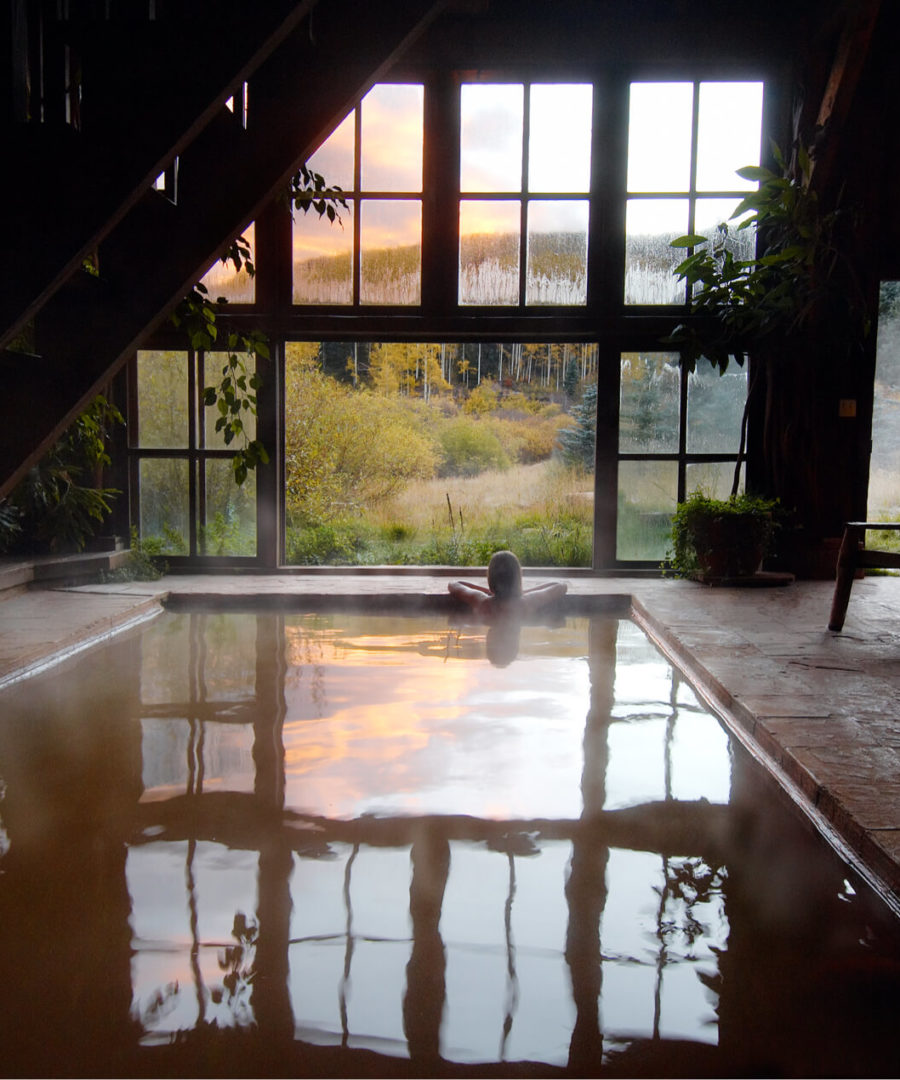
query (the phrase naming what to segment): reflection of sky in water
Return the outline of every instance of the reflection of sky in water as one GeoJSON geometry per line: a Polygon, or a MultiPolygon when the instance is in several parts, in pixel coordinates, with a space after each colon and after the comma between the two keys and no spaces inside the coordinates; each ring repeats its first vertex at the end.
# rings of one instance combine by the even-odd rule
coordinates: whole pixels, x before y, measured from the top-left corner
{"type": "MultiPolygon", "coordinates": [[[[354,817],[364,813],[468,813],[490,818],[574,818],[580,816],[585,724],[590,706],[591,672],[587,658],[587,621],[580,623],[581,640],[570,630],[564,655],[530,655],[532,637],[546,636],[546,629],[525,627],[518,661],[499,669],[482,659],[460,663],[440,637],[396,639],[392,649],[362,636],[335,640],[288,628],[294,658],[287,677],[284,737],[287,764],[286,805],[303,812],[332,817],[354,817]]],[[[607,775],[607,809],[665,797],[664,772],[668,733],[673,796],[727,801],[730,776],[726,736],[716,720],[700,710],[693,695],[684,689],[673,712],[670,667],[635,627],[621,623],[613,725],[609,733],[611,760],[607,775]]]]}
{"type": "MultiPolygon", "coordinates": [[[[590,661],[589,621],[576,618],[559,627],[522,626],[515,660],[503,668],[487,661],[485,627],[440,628],[431,620],[285,615],[284,729],[287,807],[337,819],[367,814],[460,813],[495,819],[580,817],[582,774],[600,770],[589,782],[605,785],[607,809],[664,797],[667,770],[671,796],[728,800],[729,766],[726,736],[637,627],[627,622],[598,637],[600,652],[590,661]],[[609,758],[584,742],[592,718],[605,728],[609,758]]],[[[452,841],[439,927],[446,962],[441,1054],[455,1062],[534,1060],[565,1066],[576,1016],[566,944],[571,914],[566,885],[572,873],[572,841],[535,838],[514,856],[471,841],[452,841]]],[[[402,1008],[413,944],[409,907],[412,866],[409,842],[387,848],[330,841],[315,857],[291,856],[288,990],[296,1037],[319,1045],[366,1048],[397,1057],[409,1056],[402,1008]]],[[[153,840],[128,850],[127,877],[132,900],[134,1010],[152,1043],[206,1020],[227,1027],[250,1022],[250,997],[224,994],[222,962],[237,911],[255,917],[258,855],[207,842],[153,840]]],[[[708,939],[685,947],[678,935],[685,905],[668,888],[660,855],[612,849],[599,866],[608,893],[602,912],[604,1028],[626,1036],[653,1036],[657,1022],[667,1035],[716,1040],[710,1002],[696,972],[717,970],[710,945],[727,945],[727,923],[716,895],[702,906],[708,939]],[[658,927],[663,893],[668,963],[660,980],[658,927]]],[[[253,790],[252,722],[245,723],[204,723],[202,741],[184,718],[150,717],[142,720],[145,800],[169,799],[190,782],[189,759],[204,760],[203,791],[253,790]]],[[[247,649],[260,644],[254,616],[211,619],[206,627],[220,646],[209,659],[210,687],[233,720],[253,704],[256,671],[247,649]],[[226,677],[232,653],[246,673],[246,687],[226,677]]],[[[167,687],[183,693],[187,684],[174,658],[188,655],[185,621],[147,641],[143,681],[159,708],[167,687]]]]}
{"type": "Polygon", "coordinates": [[[890,966],[900,947],[855,877],[806,825],[790,816],[776,790],[735,747],[733,791],[727,739],[634,625],[608,618],[521,629],[516,659],[498,668],[487,659],[485,628],[425,617],[166,614],[140,633],[58,675],[7,695],[0,730],[6,787],[2,807],[9,851],[2,861],[10,926],[34,927],[14,956],[21,969],[3,1004],[20,1019],[31,1007],[59,1062],[69,1053],[73,1031],[113,1030],[109,1039],[155,1044],[218,1040],[214,1029],[241,1028],[242,1068],[262,1052],[272,1026],[327,1053],[366,1048],[385,1060],[429,1052],[469,1065],[507,1060],[564,1065],[580,1053],[591,1076],[615,1054],[653,1055],[652,1075],[669,1075],[688,1038],[692,1055],[722,1054],[721,1075],[753,1074],[735,1044],[765,1045],[775,1075],[797,1075],[817,1037],[805,1019],[826,1025],[843,1064],[874,1047],[895,1055],[895,994],[887,983],[888,1038],[882,1039],[861,988],[873,958],[890,966]],[[340,816],[305,822],[282,810],[281,720],[287,724],[287,800],[340,816]],[[98,703],[98,685],[112,666],[123,680],[98,703]],[[444,806],[464,807],[457,817],[409,812],[444,806]],[[729,1018],[728,1038],[718,1045],[717,1009],[729,1018]],[[82,977],[91,994],[72,997],[69,980],[82,977]],[[543,812],[552,820],[529,828],[520,818],[543,812]],[[73,825],[69,789],[85,810],[73,825]],[[396,817],[364,816],[397,806],[396,817]]]}

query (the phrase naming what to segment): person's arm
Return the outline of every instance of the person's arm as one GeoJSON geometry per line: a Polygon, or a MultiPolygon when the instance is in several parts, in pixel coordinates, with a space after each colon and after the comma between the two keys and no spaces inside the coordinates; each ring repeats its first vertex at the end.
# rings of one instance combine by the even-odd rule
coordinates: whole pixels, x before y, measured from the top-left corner
{"type": "Polygon", "coordinates": [[[524,590],[522,598],[523,609],[529,613],[533,613],[562,598],[567,593],[567,583],[550,582],[524,590]]]}
{"type": "Polygon", "coordinates": [[[453,597],[466,603],[474,609],[482,608],[490,603],[492,596],[490,590],[483,586],[460,581],[448,582],[448,591],[453,597]]]}

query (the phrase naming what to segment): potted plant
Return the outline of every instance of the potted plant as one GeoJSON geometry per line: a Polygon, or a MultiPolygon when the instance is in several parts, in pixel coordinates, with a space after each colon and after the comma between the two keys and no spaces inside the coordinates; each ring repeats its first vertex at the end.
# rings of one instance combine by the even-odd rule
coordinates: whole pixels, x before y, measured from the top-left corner
{"type": "Polygon", "coordinates": [[[667,567],[677,576],[711,583],[737,583],[754,578],[768,549],[774,532],[777,501],[747,494],[734,494],[725,500],[716,499],[697,489],[676,508],[672,523],[672,548],[667,556],[667,567]]]}
{"type": "Polygon", "coordinates": [[[801,147],[789,167],[777,146],[772,151],[780,173],[757,165],[740,169],[737,174],[760,185],[739,203],[729,224],[720,225],[712,238],[692,234],[675,239],[672,246],[689,251],[674,273],[691,288],[691,319],[680,324],[664,341],[679,348],[682,363],[692,372],[699,362],[710,362],[721,373],[752,358],[731,497],[737,497],[742,466],[746,455],[748,418],[753,410],[760,421],[755,470],[756,488],[775,499],[813,536],[829,536],[836,526],[833,493],[823,481],[821,452],[832,415],[837,415],[837,387],[846,373],[859,366],[868,329],[865,295],[851,257],[856,223],[854,214],[839,207],[826,211],[811,180],[812,163],[801,147]],[[757,256],[743,261],[735,257],[731,230],[756,229],[757,256]]]}

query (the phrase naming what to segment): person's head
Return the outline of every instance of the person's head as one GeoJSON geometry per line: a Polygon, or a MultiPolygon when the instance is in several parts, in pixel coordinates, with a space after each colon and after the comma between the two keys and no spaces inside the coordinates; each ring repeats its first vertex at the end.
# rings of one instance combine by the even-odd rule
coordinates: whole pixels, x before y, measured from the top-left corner
{"type": "Polygon", "coordinates": [[[494,553],[490,560],[487,572],[487,584],[494,596],[501,600],[519,598],[522,594],[522,575],[520,563],[516,555],[512,551],[505,550],[494,553]]]}

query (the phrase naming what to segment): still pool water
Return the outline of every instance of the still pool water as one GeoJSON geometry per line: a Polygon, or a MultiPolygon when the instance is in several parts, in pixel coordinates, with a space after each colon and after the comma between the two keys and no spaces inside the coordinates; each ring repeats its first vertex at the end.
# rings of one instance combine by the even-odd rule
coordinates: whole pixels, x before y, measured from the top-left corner
{"type": "Polygon", "coordinates": [[[502,630],[448,624],[446,617],[167,613],[143,629],[0,694],[0,1036],[5,1075],[777,1076],[896,1075],[900,1065],[895,1029],[900,1001],[900,928],[889,911],[827,844],[634,624],[608,616],[502,630]]]}

